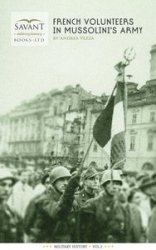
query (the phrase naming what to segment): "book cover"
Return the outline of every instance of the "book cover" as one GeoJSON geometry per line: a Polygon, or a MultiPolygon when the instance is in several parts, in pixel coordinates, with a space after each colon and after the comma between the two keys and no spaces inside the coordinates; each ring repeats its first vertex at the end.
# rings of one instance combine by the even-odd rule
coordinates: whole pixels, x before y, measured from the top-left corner
{"type": "MultiPolygon", "coordinates": [[[[111,243],[110,247],[114,247],[113,243],[145,243],[156,242],[156,232],[153,209],[146,200],[152,199],[154,205],[156,158],[156,18],[156,2],[152,0],[137,0],[133,1],[123,0],[82,0],[47,0],[43,1],[39,0],[0,0],[0,124],[0,164],[1,168],[0,181],[18,179],[18,182],[25,179],[25,183],[30,186],[25,191],[12,187],[7,202],[8,210],[14,208],[19,216],[24,219],[31,199],[45,191],[45,184],[51,181],[50,173],[56,167],[64,167],[71,174],[76,170],[80,170],[80,183],[75,192],[81,192],[85,184],[83,175],[88,177],[88,169],[97,171],[99,186],[102,182],[102,189],[106,181],[103,173],[110,170],[110,182],[113,182],[113,171],[118,170],[124,188],[128,186],[129,190],[138,188],[130,202],[137,206],[138,216],[130,218],[129,225],[134,226],[135,237],[133,239],[123,235],[127,227],[120,210],[115,221],[119,219],[120,225],[115,226],[111,220],[110,206],[105,212],[108,223],[108,235],[102,235],[104,228],[98,225],[99,221],[105,218],[101,215],[97,222],[96,212],[92,218],[85,210],[80,211],[79,229],[74,223],[74,229],[70,225],[63,235],[55,237],[65,227],[60,225],[64,219],[60,218],[49,235],[50,227],[48,220],[44,231],[37,237],[39,226],[29,228],[22,238],[23,243],[83,243],[87,248],[87,243],[98,243],[97,247],[103,247],[102,243],[111,243]],[[71,235],[74,230],[80,231],[78,237],[71,239],[71,235]],[[138,206],[137,198],[146,203],[144,207],[138,206]],[[35,188],[45,176],[43,187],[35,188]],[[4,170],[8,170],[12,176],[8,178],[4,170]],[[143,176],[148,179],[142,184],[143,176]],[[153,223],[148,224],[150,215],[153,223]]],[[[4,243],[11,242],[19,243],[21,241],[10,237],[7,228],[4,236],[6,221],[0,227],[0,242],[4,243]]],[[[72,210],[72,204],[67,202],[67,211],[72,210]]],[[[61,207],[65,208],[66,199],[61,207]]],[[[1,193],[3,197],[3,184],[1,193]]],[[[65,177],[69,176],[65,171],[65,177]]],[[[0,217],[4,218],[1,212],[0,217]]],[[[60,172],[62,177],[64,172],[60,172]]]]}

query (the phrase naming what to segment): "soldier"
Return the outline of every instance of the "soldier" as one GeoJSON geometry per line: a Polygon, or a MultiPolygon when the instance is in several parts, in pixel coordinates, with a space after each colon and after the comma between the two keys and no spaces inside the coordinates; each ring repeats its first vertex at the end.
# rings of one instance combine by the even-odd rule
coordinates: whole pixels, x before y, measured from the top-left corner
{"type": "Polygon", "coordinates": [[[82,181],[83,187],[81,191],[77,192],[75,196],[75,200],[76,200],[79,207],[81,207],[88,199],[93,198],[98,194],[99,190],[99,177],[98,172],[94,169],[96,168],[89,168],[83,172],[82,175],[82,181]]]}
{"type": "Polygon", "coordinates": [[[128,225],[125,223],[130,221],[128,216],[125,210],[117,198],[117,194],[122,184],[122,180],[119,174],[118,170],[106,170],[102,177],[101,184],[103,188],[103,192],[96,197],[87,201],[80,211],[80,222],[79,226],[80,228],[79,232],[80,236],[79,237],[81,242],[101,242],[105,243],[106,242],[111,243],[115,242],[117,243],[124,242],[128,241],[127,231],[128,225]]]}
{"type": "Polygon", "coordinates": [[[73,204],[75,191],[78,185],[79,178],[78,174],[71,177],[69,170],[62,166],[58,166],[53,169],[50,174],[51,191],[46,195],[37,201],[36,207],[37,209],[36,213],[36,217],[33,228],[32,227],[31,234],[34,242],[71,242],[72,226],[74,222],[73,217],[74,209],[73,204]]]}
{"type": "Polygon", "coordinates": [[[80,242],[79,234],[80,220],[80,215],[79,211],[86,201],[98,195],[99,191],[99,177],[98,173],[95,169],[94,167],[88,167],[86,171],[85,169],[82,173],[81,179],[80,181],[82,188],[80,191],[76,192],[75,197],[75,204],[74,202],[75,208],[74,218],[75,220],[75,227],[73,226],[72,234],[71,236],[72,242],[80,242]]]}
{"type": "Polygon", "coordinates": [[[25,216],[24,218],[24,222],[25,242],[30,242],[34,239],[31,240],[31,229],[33,226],[35,221],[36,215],[36,205],[40,199],[41,200],[49,191],[50,185],[50,181],[49,174],[45,174],[42,178],[42,180],[41,181],[45,188],[45,191],[40,194],[36,195],[30,202],[26,210],[25,216]]]}
{"type": "Polygon", "coordinates": [[[8,206],[7,202],[12,190],[12,188],[16,181],[9,170],[10,169],[5,168],[1,168],[3,169],[0,169],[0,242],[3,243],[16,243],[21,242],[23,241],[22,222],[18,215],[8,206]]]}

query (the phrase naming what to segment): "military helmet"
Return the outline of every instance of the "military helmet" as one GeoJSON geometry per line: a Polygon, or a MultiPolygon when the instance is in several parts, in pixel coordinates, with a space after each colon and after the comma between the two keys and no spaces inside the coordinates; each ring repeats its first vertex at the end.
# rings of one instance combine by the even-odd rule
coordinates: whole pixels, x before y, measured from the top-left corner
{"type": "Polygon", "coordinates": [[[62,166],[57,166],[59,167],[56,167],[51,171],[50,176],[50,182],[53,184],[58,180],[62,178],[70,177],[71,175],[68,169],[62,166]]]}
{"type": "Polygon", "coordinates": [[[0,171],[0,181],[3,180],[7,179],[11,179],[13,182],[14,183],[18,180],[12,175],[11,171],[7,168],[1,168],[0,171]]]}
{"type": "Polygon", "coordinates": [[[107,183],[108,181],[112,181],[111,180],[120,182],[122,185],[122,180],[118,170],[112,170],[108,169],[110,170],[105,170],[102,177],[101,181],[101,185],[103,185],[107,183]]]}

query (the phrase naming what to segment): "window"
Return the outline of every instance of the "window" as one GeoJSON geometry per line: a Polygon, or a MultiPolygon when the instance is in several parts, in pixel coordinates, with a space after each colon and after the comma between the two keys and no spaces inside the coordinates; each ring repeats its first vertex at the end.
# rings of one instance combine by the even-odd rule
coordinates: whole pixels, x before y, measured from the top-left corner
{"type": "Polygon", "coordinates": [[[69,105],[68,106],[68,111],[70,111],[72,106],[71,104],[69,105]]]}
{"type": "Polygon", "coordinates": [[[72,108],[72,98],[70,96],[68,99],[68,110],[69,112],[72,108]]]}
{"type": "Polygon", "coordinates": [[[54,108],[54,112],[53,113],[55,117],[58,113],[57,106],[55,104],[54,108]]]}
{"type": "Polygon", "coordinates": [[[148,142],[147,147],[148,152],[149,151],[153,150],[153,135],[152,134],[148,134],[148,140],[147,144],[148,142]]]}
{"type": "Polygon", "coordinates": [[[135,151],[136,137],[135,135],[131,135],[130,138],[130,149],[128,150],[132,151],[135,151]]]}
{"type": "Polygon", "coordinates": [[[150,122],[155,122],[155,112],[153,111],[154,112],[150,112],[150,122]]]}
{"type": "Polygon", "coordinates": [[[132,124],[136,124],[137,120],[137,114],[133,114],[132,117],[132,124]]]}
{"type": "Polygon", "coordinates": [[[63,107],[64,109],[63,104],[63,102],[60,102],[59,109],[59,113],[62,114],[63,112],[63,107]]]}
{"type": "Polygon", "coordinates": [[[93,152],[97,152],[97,144],[94,144],[93,147],[93,152]]]}

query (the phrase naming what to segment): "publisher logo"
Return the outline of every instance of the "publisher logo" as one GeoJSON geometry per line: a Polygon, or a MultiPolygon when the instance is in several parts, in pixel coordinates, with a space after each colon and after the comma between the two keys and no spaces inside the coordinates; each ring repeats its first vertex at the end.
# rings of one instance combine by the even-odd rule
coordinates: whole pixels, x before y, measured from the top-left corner
{"type": "Polygon", "coordinates": [[[48,14],[44,12],[38,12],[40,13],[34,12],[31,13],[27,12],[13,12],[11,18],[11,45],[14,46],[44,46],[48,44],[48,14]]]}

